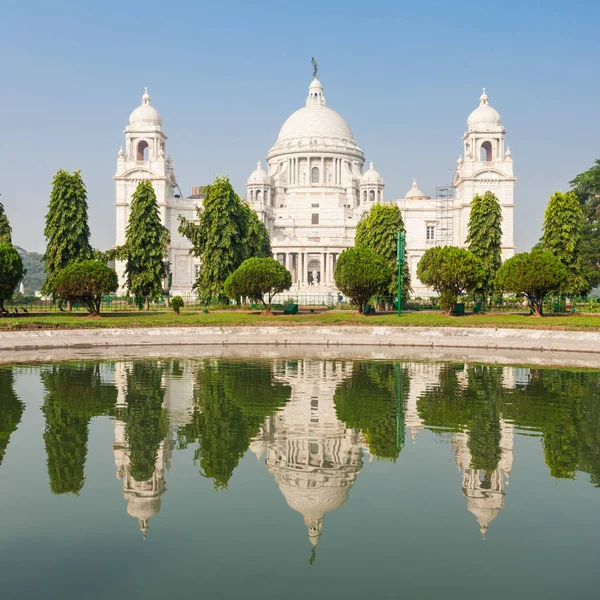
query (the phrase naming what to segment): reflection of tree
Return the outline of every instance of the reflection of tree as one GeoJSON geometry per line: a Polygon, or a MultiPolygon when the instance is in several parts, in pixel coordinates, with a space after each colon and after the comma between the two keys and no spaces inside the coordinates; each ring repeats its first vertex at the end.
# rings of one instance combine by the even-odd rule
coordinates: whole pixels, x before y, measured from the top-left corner
{"type": "Polygon", "coordinates": [[[0,368],[0,465],[2,464],[4,456],[12,434],[17,428],[21,420],[24,408],[24,405],[14,391],[14,376],[12,368],[0,368]]]}
{"type": "Polygon", "coordinates": [[[396,460],[404,444],[404,408],[410,385],[409,374],[406,368],[389,362],[354,363],[351,377],[342,382],[335,391],[334,400],[337,416],[346,426],[363,432],[371,453],[382,459],[396,460]]]}
{"type": "Polygon", "coordinates": [[[469,448],[472,458],[472,467],[487,472],[493,471],[500,458],[501,418],[513,422],[519,428],[541,433],[545,459],[552,476],[558,478],[574,478],[577,470],[590,473],[592,483],[600,486],[600,381],[597,372],[541,369],[531,370],[529,383],[511,388],[503,387],[502,368],[493,366],[469,366],[445,365],[440,372],[438,385],[421,395],[418,404],[419,415],[427,426],[454,432],[469,432],[469,448]]]}
{"type": "Polygon", "coordinates": [[[290,396],[290,388],[274,381],[272,367],[257,363],[246,363],[205,361],[199,367],[191,422],[178,430],[179,445],[184,448],[198,440],[199,446],[195,454],[195,460],[199,462],[201,475],[213,479],[216,488],[225,488],[240,460],[248,448],[251,440],[258,432],[265,419],[286,403],[290,396]]]}
{"type": "Polygon", "coordinates": [[[46,448],[50,486],[53,493],[77,493],[82,489],[84,481],[84,467],[86,459],[89,421],[93,417],[112,413],[118,392],[114,386],[102,382],[99,364],[76,364],[74,365],[57,365],[41,371],[41,378],[45,388],[44,404],[42,408],[46,421],[44,439],[46,448]]]}
{"type": "Polygon", "coordinates": [[[163,406],[165,395],[165,389],[162,382],[163,370],[161,363],[154,361],[133,362],[127,373],[126,394],[126,405],[118,408],[117,418],[126,423],[125,433],[130,459],[132,477],[139,482],[149,480],[154,473],[158,450],[161,443],[167,435],[168,427],[167,413],[163,406]]]}
{"type": "Polygon", "coordinates": [[[469,431],[468,447],[471,455],[471,468],[484,471],[486,477],[497,468],[501,454],[500,444],[501,434],[500,418],[503,393],[502,367],[476,366],[466,367],[448,364],[440,370],[439,384],[428,390],[420,397],[418,405],[419,415],[429,427],[441,428],[446,431],[459,432],[469,431]]]}

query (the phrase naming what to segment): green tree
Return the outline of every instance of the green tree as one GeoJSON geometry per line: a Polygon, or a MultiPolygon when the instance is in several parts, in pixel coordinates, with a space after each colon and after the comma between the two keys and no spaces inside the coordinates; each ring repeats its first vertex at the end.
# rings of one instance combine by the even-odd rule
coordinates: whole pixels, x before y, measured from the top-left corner
{"type": "Polygon", "coordinates": [[[217,177],[213,183],[204,189],[205,196],[202,205],[197,212],[198,222],[194,223],[180,216],[179,232],[191,242],[193,254],[201,259],[198,279],[193,286],[205,300],[225,298],[224,284],[228,276],[240,266],[245,259],[255,256],[264,256],[270,253],[270,244],[266,230],[248,205],[242,202],[227,177],[217,177]]]}
{"type": "Polygon", "coordinates": [[[9,223],[3,204],[0,201],[0,244],[12,244],[12,239],[11,235],[12,233],[12,229],[9,223]]]}
{"type": "Polygon", "coordinates": [[[262,302],[265,312],[271,312],[272,298],[277,294],[289,289],[292,284],[291,276],[288,270],[276,260],[270,257],[263,258],[251,258],[246,260],[232,273],[228,277],[224,285],[225,294],[232,298],[246,297],[253,299],[258,299],[262,302]]]}
{"type": "Polygon", "coordinates": [[[118,287],[118,279],[115,271],[101,262],[92,259],[72,264],[61,271],[56,275],[54,285],[57,296],[71,303],[79,303],[86,307],[91,314],[99,315],[102,297],[116,291],[118,287]]]}
{"type": "Polygon", "coordinates": [[[117,409],[116,415],[118,419],[125,422],[125,434],[130,455],[131,475],[138,482],[146,481],[151,478],[155,470],[159,447],[162,441],[166,438],[168,431],[168,422],[167,413],[164,407],[165,389],[163,382],[163,367],[160,363],[153,361],[135,361],[127,373],[126,380],[126,405],[117,409]]]}
{"type": "Polygon", "coordinates": [[[492,192],[488,191],[482,196],[476,194],[471,203],[471,209],[468,227],[468,235],[466,241],[469,245],[469,249],[481,262],[485,272],[481,287],[478,291],[486,304],[493,293],[493,287],[496,274],[502,263],[501,251],[502,239],[502,212],[498,199],[492,192]]]}
{"type": "Polygon", "coordinates": [[[165,259],[169,242],[169,233],[166,227],[161,223],[156,196],[151,181],[142,181],[138,185],[132,197],[125,245],[122,251],[126,257],[125,276],[129,292],[137,298],[140,303],[142,298],[147,311],[149,307],[150,297],[160,296],[164,291],[164,285],[167,274],[165,259]]]}
{"type": "Polygon", "coordinates": [[[437,247],[427,249],[419,262],[417,269],[417,276],[422,283],[434,289],[440,295],[440,306],[447,316],[451,315],[458,300],[459,295],[464,292],[473,292],[480,289],[485,276],[485,271],[480,260],[470,251],[452,246],[437,247]]]}
{"type": "Polygon", "coordinates": [[[52,186],[44,233],[47,243],[44,258],[47,277],[42,288],[42,293],[46,295],[54,295],[54,279],[59,272],[72,263],[81,260],[92,259],[93,251],[90,242],[90,231],[88,223],[88,210],[86,189],[79,170],[71,174],[64,170],[59,170],[53,178],[52,186]]]}
{"type": "Polygon", "coordinates": [[[581,253],[581,246],[583,239],[583,226],[584,222],[582,209],[575,192],[555,192],[550,198],[545,212],[543,230],[541,241],[542,247],[556,255],[567,269],[568,277],[565,288],[561,291],[568,295],[579,295],[588,291],[588,283],[582,274],[581,253]]]}
{"type": "Polygon", "coordinates": [[[14,375],[12,367],[0,367],[0,465],[2,464],[11,436],[18,427],[22,418],[24,409],[24,405],[17,395],[14,390],[14,375]]]}
{"type": "Polygon", "coordinates": [[[15,246],[21,257],[25,274],[23,280],[26,295],[31,295],[35,292],[41,290],[46,277],[44,264],[43,255],[35,252],[29,252],[18,246],[15,246]]]}
{"type": "Polygon", "coordinates": [[[117,397],[117,390],[113,384],[107,384],[102,380],[100,364],[82,363],[84,364],[56,365],[42,370],[41,377],[44,387],[44,402],[42,409],[46,422],[44,437],[51,491],[56,494],[73,493],[77,495],[84,485],[84,470],[87,452],[88,430],[90,419],[97,416],[114,414],[114,407],[117,397]]]}
{"type": "Polygon", "coordinates": [[[338,258],[334,275],[336,285],[340,291],[350,298],[357,305],[359,312],[363,313],[365,306],[374,295],[385,294],[388,290],[393,274],[384,259],[365,246],[345,249],[338,258]]]}
{"type": "Polygon", "coordinates": [[[532,312],[535,316],[543,316],[543,304],[545,297],[551,293],[557,293],[564,289],[568,280],[568,273],[562,262],[551,252],[543,250],[535,250],[529,253],[520,253],[509,259],[504,263],[498,272],[496,282],[497,289],[525,297],[532,312]]]}
{"type": "Polygon", "coordinates": [[[396,461],[404,445],[404,417],[406,400],[410,387],[410,376],[407,369],[397,363],[354,363],[351,378],[344,380],[335,390],[334,401],[337,417],[348,427],[362,432],[365,436],[370,452],[379,459],[396,461]]]}
{"type": "Polygon", "coordinates": [[[290,388],[275,381],[270,366],[252,363],[239,363],[232,361],[203,361],[199,367],[191,422],[178,430],[179,447],[184,448],[195,442],[199,443],[195,456],[202,476],[213,480],[215,489],[226,489],[233,472],[266,418],[287,402],[290,396],[290,388]]]}
{"type": "MultiPolygon", "coordinates": [[[[391,295],[397,295],[398,278],[397,247],[398,231],[406,232],[401,212],[397,204],[393,203],[379,203],[372,206],[369,212],[359,223],[356,230],[355,243],[356,247],[364,247],[368,248],[383,258],[392,273],[392,279],[387,291],[391,295]]],[[[402,298],[407,301],[412,291],[409,264],[405,261],[402,267],[402,298]]]]}
{"type": "Polygon", "coordinates": [[[12,297],[15,290],[19,282],[23,278],[24,272],[22,261],[18,251],[9,243],[4,243],[0,244],[0,309],[4,308],[4,302],[12,297]]]}
{"type": "Polygon", "coordinates": [[[596,160],[594,165],[586,171],[576,176],[570,183],[582,207],[584,220],[582,229],[581,258],[585,276],[592,287],[600,284],[600,160],[596,160]]]}
{"type": "Polygon", "coordinates": [[[181,310],[184,306],[184,302],[180,295],[176,295],[178,296],[173,297],[171,301],[171,306],[175,312],[179,315],[181,310]]]}

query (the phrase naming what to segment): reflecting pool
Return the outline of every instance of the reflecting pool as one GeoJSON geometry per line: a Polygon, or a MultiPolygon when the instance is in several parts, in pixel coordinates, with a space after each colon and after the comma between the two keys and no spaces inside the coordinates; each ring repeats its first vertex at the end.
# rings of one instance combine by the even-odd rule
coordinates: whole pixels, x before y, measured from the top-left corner
{"type": "Polygon", "coordinates": [[[408,594],[417,598],[480,596],[487,598],[567,598],[595,596],[600,582],[600,377],[598,371],[489,366],[451,363],[288,359],[211,359],[96,361],[0,367],[0,575],[2,598],[118,599],[191,598],[398,598],[408,594]]]}

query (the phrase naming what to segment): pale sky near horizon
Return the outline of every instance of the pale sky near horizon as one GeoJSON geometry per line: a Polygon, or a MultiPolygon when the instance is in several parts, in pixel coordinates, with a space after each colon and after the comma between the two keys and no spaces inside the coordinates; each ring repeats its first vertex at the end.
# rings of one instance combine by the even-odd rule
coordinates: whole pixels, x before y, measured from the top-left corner
{"type": "Polygon", "coordinates": [[[81,170],[87,186],[93,246],[103,249],[113,246],[115,237],[114,176],[117,155],[130,112],[139,105],[144,86],[148,86],[153,105],[161,112],[175,169],[183,194],[221,174],[229,175],[237,192],[244,198],[246,179],[274,142],[285,119],[304,104],[312,73],[311,56],[316,56],[328,105],[347,119],[360,146],[384,177],[386,200],[404,196],[415,176],[422,191],[434,196],[436,186],[450,183],[469,114],[478,104],[482,86],[487,88],[490,104],[500,112],[518,179],[515,190],[515,232],[518,251],[528,250],[539,239],[545,203],[555,189],[568,189],[568,181],[600,157],[600,79],[597,75],[600,56],[600,3],[589,1],[458,2],[433,0],[426,3],[392,1],[295,3],[269,1],[173,2],[64,1],[15,3],[0,2],[0,122],[0,198],[12,223],[14,243],[32,251],[44,251],[43,229],[52,176],[58,169],[81,170]]]}

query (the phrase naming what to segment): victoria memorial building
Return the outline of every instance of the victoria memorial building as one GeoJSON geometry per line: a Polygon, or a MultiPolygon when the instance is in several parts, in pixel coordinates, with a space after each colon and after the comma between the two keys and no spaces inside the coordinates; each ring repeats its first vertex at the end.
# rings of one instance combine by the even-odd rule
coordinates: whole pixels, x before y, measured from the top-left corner
{"type": "MultiPolygon", "coordinates": [[[[353,246],[357,225],[375,203],[396,202],[402,213],[406,230],[406,252],[415,296],[428,296],[432,293],[417,280],[417,263],[428,248],[438,245],[465,246],[472,197],[490,191],[499,198],[503,219],[502,251],[504,260],[514,255],[513,221],[515,177],[510,149],[505,144],[505,131],[497,111],[491,107],[484,88],[479,104],[467,118],[467,130],[462,137],[463,147],[450,185],[437,188],[431,197],[423,193],[415,181],[402,199],[386,199],[384,179],[371,161],[366,167],[364,152],[355,139],[349,125],[341,115],[327,105],[323,86],[315,75],[309,86],[305,103],[285,121],[274,144],[268,152],[264,166],[259,162],[247,181],[246,199],[269,230],[274,257],[291,271],[293,285],[289,293],[312,294],[336,293],[334,274],[337,259],[343,250],[353,246]]],[[[163,224],[169,229],[171,240],[167,258],[172,276],[171,294],[190,294],[198,269],[198,259],[189,254],[190,243],[178,233],[178,215],[194,220],[203,198],[201,187],[193,188],[190,196],[184,197],[177,183],[171,158],[167,154],[162,118],[146,91],[139,106],[132,112],[125,130],[125,145],[119,150],[116,175],[116,245],[124,244],[131,197],[139,182],[149,179],[153,183],[163,224]]],[[[117,270],[122,286],[124,265],[117,262],[117,270]]]]}

